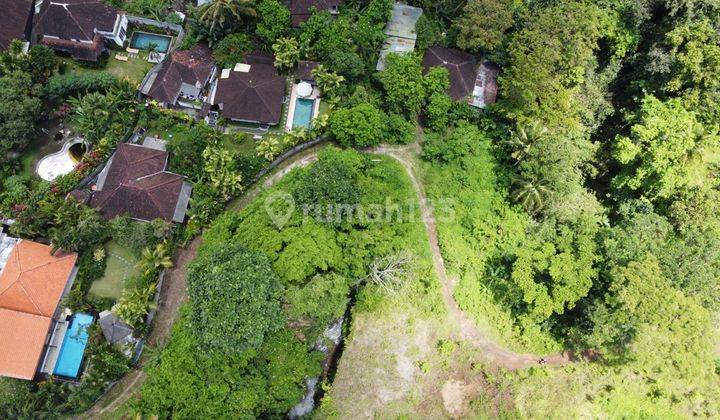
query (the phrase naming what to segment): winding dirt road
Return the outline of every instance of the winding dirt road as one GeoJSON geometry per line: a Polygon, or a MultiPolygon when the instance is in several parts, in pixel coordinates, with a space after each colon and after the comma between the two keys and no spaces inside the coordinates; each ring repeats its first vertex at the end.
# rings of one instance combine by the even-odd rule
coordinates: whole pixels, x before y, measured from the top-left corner
{"type": "MultiPolygon", "coordinates": [[[[536,355],[516,353],[498,344],[490,334],[480,330],[475,323],[458,305],[453,294],[457,281],[448,275],[442,257],[438,239],[436,219],[430,207],[423,187],[418,181],[413,169],[412,160],[419,152],[419,145],[417,143],[401,148],[379,147],[368,151],[389,156],[401,163],[410,178],[419,200],[422,219],[426,229],[430,246],[435,272],[440,280],[443,299],[448,311],[448,315],[457,328],[460,338],[481,350],[484,357],[493,365],[513,370],[539,364],[540,357],[536,355]]],[[[564,364],[571,361],[570,355],[565,353],[543,357],[544,363],[550,365],[564,364]]]]}
{"type": "MultiPolygon", "coordinates": [[[[450,319],[457,327],[458,338],[469,343],[481,350],[488,363],[495,366],[513,370],[538,364],[540,357],[536,355],[516,353],[498,344],[490,334],[479,329],[471,318],[461,310],[453,296],[456,280],[450,277],[447,273],[438,240],[436,221],[422,186],[418,181],[413,168],[412,160],[418,156],[420,148],[418,142],[404,147],[380,147],[367,150],[372,153],[381,154],[394,158],[404,167],[418,196],[422,219],[426,229],[431,251],[435,271],[440,281],[443,300],[446,306],[450,319]]],[[[169,335],[172,325],[177,318],[181,304],[187,299],[186,280],[186,271],[188,263],[194,260],[201,241],[199,236],[186,248],[179,251],[175,261],[175,267],[168,271],[161,294],[161,300],[154,327],[149,338],[150,345],[164,345],[169,335]]],[[[140,365],[114,386],[112,390],[97,402],[82,418],[96,418],[118,409],[136,394],[147,378],[140,365]]],[[[307,166],[317,159],[318,148],[305,153],[295,156],[251,189],[241,198],[230,204],[227,208],[237,211],[242,209],[264,190],[273,186],[294,168],[307,166]]],[[[571,361],[570,355],[565,353],[543,357],[547,365],[561,365],[571,361]]]]}

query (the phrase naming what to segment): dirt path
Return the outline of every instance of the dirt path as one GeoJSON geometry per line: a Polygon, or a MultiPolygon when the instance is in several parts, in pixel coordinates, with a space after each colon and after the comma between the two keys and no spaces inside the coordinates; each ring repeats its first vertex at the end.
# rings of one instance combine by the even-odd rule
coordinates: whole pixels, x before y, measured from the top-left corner
{"type": "MultiPolygon", "coordinates": [[[[156,316],[153,322],[153,327],[148,339],[148,345],[155,347],[164,347],[179,313],[179,308],[187,298],[186,272],[188,264],[194,260],[201,242],[201,236],[194,239],[188,246],[179,250],[174,259],[174,267],[166,272],[156,316]]],[[[143,384],[147,377],[142,368],[145,359],[141,358],[139,366],[125,376],[118,382],[90,409],[78,418],[97,418],[103,415],[111,413],[118,409],[135,395],[143,384]]],[[[253,187],[243,197],[229,204],[228,209],[238,211],[247,205],[259,194],[266,189],[272,187],[294,168],[307,166],[317,159],[317,148],[298,155],[290,159],[284,164],[253,187]]]]}
{"type": "MultiPolygon", "coordinates": [[[[418,156],[420,148],[418,142],[404,147],[379,147],[367,151],[389,156],[400,162],[406,171],[418,196],[422,217],[428,236],[435,271],[440,280],[443,300],[447,308],[450,319],[457,327],[459,338],[472,344],[481,351],[490,364],[510,369],[516,369],[538,364],[539,356],[528,354],[518,354],[499,345],[488,332],[481,331],[472,320],[459,307],[453,296],[456,280],[447,275],[439,245],[435,218],[427,200],[424,189],[418,181],[414,171],[412,161],[414,156],[418,156]]],[[[162,347],[168,338],[173,324],[177,318],[180,306],[187,299],[186,280],[186,271],[188,263],[194,260],[202,238],[196,237],[187,248],[180,249],[175,260],[175,267],[167,271],[161,294],[161,299],[153,329],[148,339],[149,345],[162,347]]],[[[127,375],[119,382],[81,418],[94,418],[114,411],[134,396],[147,378],[140,366],[127,375]]],[[[227,209],[236,211],[241,210],[263,191],[273,186],[294,168],[307,166],[316,160],[319,147],[296,156],[257,184],[242,197],[229,205],[227,209]]],[[[570,361],[570,356],[565,353],[544,357],[547,364],[563,364],[570,361]]]]}
{"type": "MultiPolygon", "coordinates": [[[[419,200],[422,219],[427,231],[435,272],[440,280],[443,299],[448,311],[451,321],[457,325],[460,338],[465,341],[472,343],[474,347],[481,349],[483,354],[491,364],[509,369],[516,369],[539,364],[539,356],[528,354],[518,354],[498,344],[488,332],[481,331],[467,314],[461,310],[454,298],[453,293],[457,280],[448,276],[440,250],[435,218],[429,204],[423,187],[418,181],[413,169],[412,158],[418,154],[420,146],[416,143],[402,148],[379,147],[369,151],[393,157],[402,164],[410,178],[419,200]]],[[[563,364],[570,361],[570,357],[567,353],[543,357],[546,364],[563,364]]]]}

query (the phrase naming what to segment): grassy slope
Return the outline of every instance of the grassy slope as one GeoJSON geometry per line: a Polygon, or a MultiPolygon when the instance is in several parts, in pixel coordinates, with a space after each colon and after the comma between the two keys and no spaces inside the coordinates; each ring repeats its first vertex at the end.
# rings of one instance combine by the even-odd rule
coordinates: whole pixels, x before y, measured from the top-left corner
{"type": "MultiPolygon", "coordinates": [[[[453,324],[448,321],[438,290],[439,284],[433,270],[426,231],[421,221],[417,220],[413,225],[406,247],[419,256],[417,268],[408,278],[407,287],[397,294],[390,294],[375,287],[366,287],[359,296],[353,311],[351,330],[333,384],[323,400],[321,409],[315,414],[319,417],[364,418],[394,418],[400,416],[435,418],[478,412],[477,408],[470,407],[469,402],[478,395],[483,395],[486,402],[481,408],[487,414],[495,414],[507,407],[507,396],[483,373],[482,356],[475,350],[453,341],[456,334],[453,324]],[[433,286],[428,288],[416,288],[412,285],[425,283],[433,286]]],[[[405,188],[411,188],[405,174],[397,173],[405,188]]],[[[413,191],[412,200],[417,206],[417,199],[413,191]]]]}

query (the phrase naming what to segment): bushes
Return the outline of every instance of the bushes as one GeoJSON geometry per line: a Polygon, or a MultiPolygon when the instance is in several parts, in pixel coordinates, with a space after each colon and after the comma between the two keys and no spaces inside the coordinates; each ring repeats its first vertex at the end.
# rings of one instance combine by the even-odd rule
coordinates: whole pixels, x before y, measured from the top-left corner
{"type": "Polygon", "coordinates": [[[90,72],[80,74],[70,73],[53,75],[44,87],[44,94],[50,96],[56,96],[62,98],[66,98],[96,92],[105,92],[117,84],[117,78],[113,75],[106,72],[90,72]]]}
{"type": "Polygon", "coordinates": [[[331,205],[353,205],[359,202],[361,192],[357,183],[358,173],[364,168],[363,156],[355,152],[341,152],[335,149],[327,149],[322,152],[317,163],[299,175],[297,187],[294,191],[293,195],[299,206],[311,209],[315,208],[323,214],[331,205]]]}
{"type": "Polygon", "coordinates": [[[281,313],[279,299],[281,291],[281,286],[265,255],[249,251],[239,246],[230,246],[226,245],[210,254],[203,255],[191,264],[188,274],[188,286],[190,299],[189,310],[189,321],[196,335],[199,346],[206,350],[225,354],[229,354],[257,348],[262,344],[266,334],[276,331],[282,326],[284,319],[281,313]]]}
{"type": "Polygon", "coordinates": [[[280,37],[286,34],[290,27],[290,12],[287,7],[277,0],[261,0],[257,5],[257,9],[259,20],[256,26],[255,33],[266,42],[267,45],[271,45],[280,37]]]}
{"type": "Polygon", "coordinates": [[[321,372],[320,362],[322,355],[316,352],[312,352],[289,331],[285,330],[269,335],[257,350],[226,354],[200,351],[195,337],[184,315],[174,327],[170,341],[157,364],[149,368],[147,381],[141,391],[138,407],[143,414],[158,415],[163,418],[183,417],[188,418],[219,418],[223,417],[244,418],[281,417],[303,397],[305,378],[317,375],[321,372]]]}
{"type": "Polygon", "coordinates": [[[254,49],[254,46],[248,36],[242,33],[234,33],[222,39],[213,50],[213,57],[221,68],[233,68],[236,63],[240,63],[245,62],[244,55],[254,49]]]}
{"type": "Polygon", "coordinates": [[[387,115],[379,109],[368,103],[362,103],[350,108],[340,108],[331,113],[329,120],[329,131],[339,144],[346,147],[355,147],[359,148],[376,146],[383,142],[404,144],[411,143],[415,137],[415,126],[401,115],[395,114],[387,115]]]}

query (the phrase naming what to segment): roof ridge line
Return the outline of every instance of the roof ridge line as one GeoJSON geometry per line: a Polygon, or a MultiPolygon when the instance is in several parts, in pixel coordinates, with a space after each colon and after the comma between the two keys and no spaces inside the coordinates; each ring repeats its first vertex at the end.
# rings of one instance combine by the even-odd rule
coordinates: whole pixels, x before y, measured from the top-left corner
{"type": "MultiPolygon", "coordinates": [[[[20,285],[22,287],[23,291],[28,299],[33,305],[36,308],[37,312],[42,314],[42,311],[37,304],[28,291],[23,283],[23,280],[19,278],[19,280],[15,282],[20,285]]],[[[20,311],[23,312],[25,311],[20,311]]]]}

